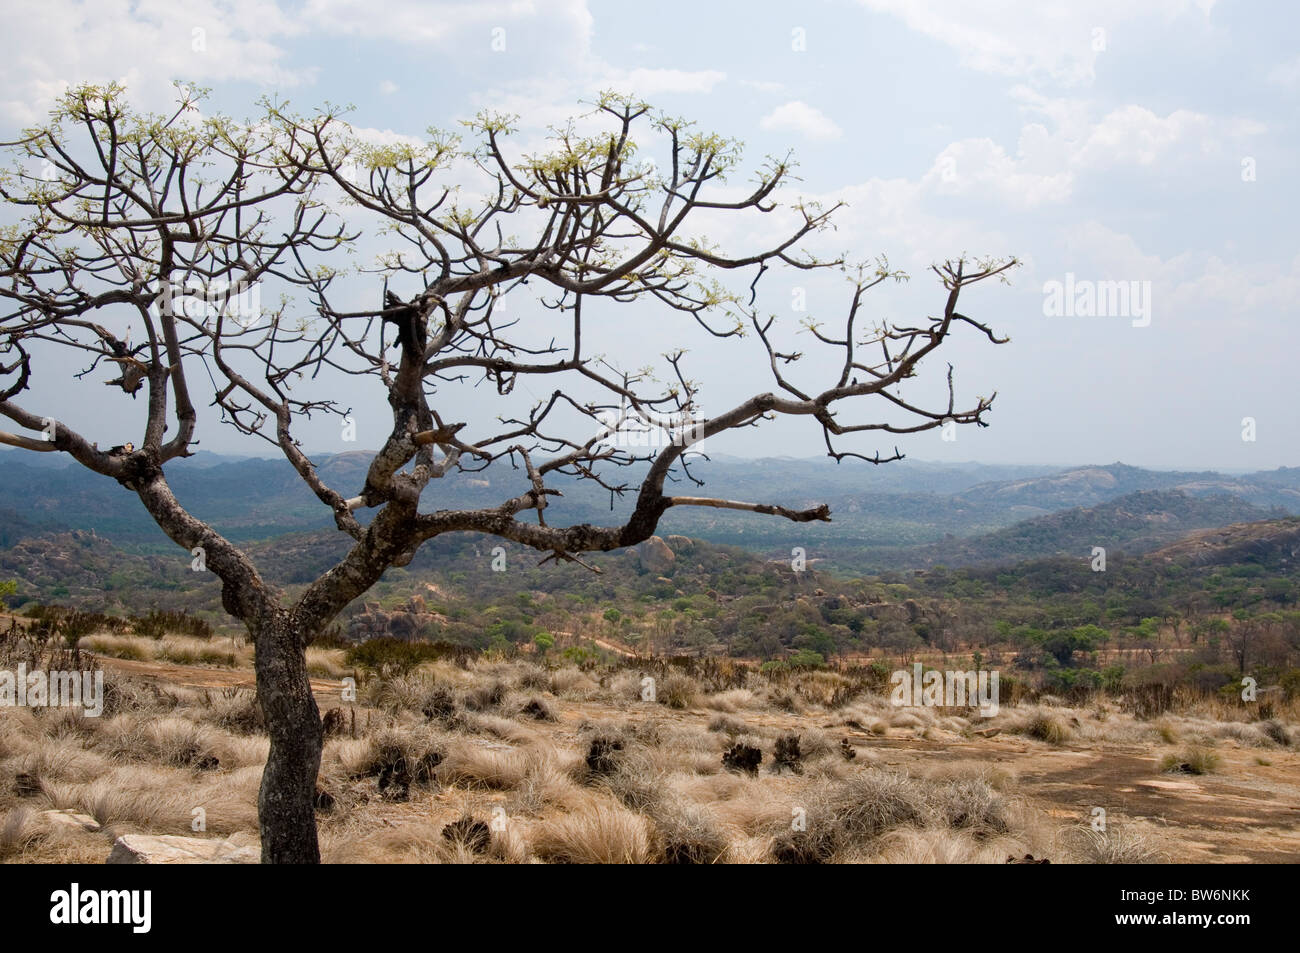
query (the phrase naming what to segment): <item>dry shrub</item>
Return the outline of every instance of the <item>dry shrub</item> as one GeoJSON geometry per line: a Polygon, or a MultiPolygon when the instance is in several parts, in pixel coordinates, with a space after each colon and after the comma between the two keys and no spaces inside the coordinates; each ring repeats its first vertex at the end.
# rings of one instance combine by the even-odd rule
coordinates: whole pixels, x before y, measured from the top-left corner
{"type": "Polygon", "coordinates": [[[87,715],[83,707],[64,707],[46,710],[41,719],[45,734],[52,738],[71,738],[87,741],[94,739],[102,724],[102,716],[94,717],[87,715]]]}
{"type": "Polygon", "coordinates": [[[150,765],[118,767],[90,784],[51,783],[44,788],[55,809],[75,809],[91,816],[103,827],[128,828],[155,833],[189,835],[195,807],[204,808],[208,833],[228,833],[257,830],[256,794],[261,772],[259,768],[242,769],[204,784],[196,783],[193,775],[150,765]]]}
{"type": "Polygon", "coordinates": [[[931,803],[941,822],[948,828],[970,831],[979,838],[1009,832],[1008,802],[985,777],[953,778],[939,785],[932,792],[931,803]]]}
{"type": "Polygon", "coordinates": [[[535,663],[525,662],[518,665],[517,685],[521,690],[530,691],[549,691],[551,681],[549,672],[543,667],[535,663]]]}
{"type": "Polygon", "coordinates": [[[540,695],[531,696],[519,706],[519,716],[538,721],[556,721],[556,716],[554,710],[548,701],[540,695]]]}
{"type": "Polygon", "coordinates": [[[668,864],[711,864],[720,862],[727,856],[729,844],[726,835],[721,831],[713,814],[703,807],[671,797],[660,797],[655,800],[647,812],[654,826],[653,843],[655,860],[668,864]]]}
{"type": "Polygon", "coordinates": [[[673,709],[686,709],[693,705],[699,692],[699,684],[693,677],[677,672],[671,672],[656,682],[656,699],[661,703],[673,709]]]}
{"type": "Polygon", "coordinates": [[[747,727],[743,721],[723,715],[715,715],[708,723],[708,731],[725,733],[733,736],[747,732],[747,727]]]}
{"type": "Polygon", "coordinates": [[[1276,719],[1271,719],[1259,723],[1258,727],[1265,737],[1277,744],[1283,746],[1290,746],[1292,742],[1291,734],[1286,725],[1276,719]]]}
{"type": "Polygon", "coordinates": [[[372,737],[358,739],[326,739],[319,782],[333,790],[351,778],[362,776],[377,754],[377,747],[372,737]]]}
{"type": "Polygon", "coordinates": [[[894,830],[885,834],[867,851],[851,849],[836,860],[881,864],[991,864],[1003,862],[1008,853],[1019,852],[1017,847],[978,839],[967,832],[942,829],[909,830],[894,830]]]}
{"type": "Polygon", "coordinates": [[[584,779],[589,781],[602,777],[611,775],[618,770],[623,759],[624,740],[616,735],[601,734],[591,738],[584,761],[586,771],[584,779]]]}
{"type": "Polygon", "coordinates": [[[461,839],[443,837],[444,825],[423,819],[403,821],[396,826],[375,828],[358,821],[321,830],[322,860],[327,863],[350,863],[467,864],[492,862],[493,850],[480,852],[461,839]]]}
{"type": "Polygon", "coordinates": [[[581,790],[574,782],[558,757],[535,757],[528,762],[523,779],[514,789],[506,803],[507,814],[541,817],[547,809],[558,808],[570,809],[581,799],[581,790]]]}
{"type": "Polygon", "coordinates": [[[375,676],[365,681],[359,694],[360,700],[365,704],[388,712],[421,711],[426,699],[439,687],[438,679],[426,671],[417,670],[388,676],[375,676]]]}
{"type": "Polygon", "coordinates": [[[1049,744],[1060,745],[1072,740],[1073,734],[1072,729],[1059,714],[1041,709],[1033,710],[1024,722],[1010,729],[1049,744]]]}
{"type": "Polygon", "coordinates": [[[1205,725],[1203,723],[1197,726],[1203,730],[1192,732],[1188,737],[1194,740],[1199,738],[1204,742],[1213,743],[1213,740],[1229,739],[1248,747],[1270,747],[1273,743],[1269,737],[1263,730],[1263,723],[1250,724],[1235,722],[1205,725]]]}
{"type": "MultiPolygon", "coordinates": [[[[725,772],[712,776],[680,781],[677,787],[697,801],[707,803],[721,826],[738,831],[745,837],[764,838],[769,844],[772,831],[780,827],[789,827],[791,820],[791,804],[786,798],[773,798],[770,785],[747,776],[725,772]]],[[[730,859],[736,860],[734,853],[730,859]]]]}
{"type": "Polygon", "coordinates": [[[137,760],[153,761],[176,767],[198,767],[206,769],[214,769],[220,765],[217,739],[214,732],[207,727],[179,717],[171,717],[148,722],[143,733],[145,747],[134,755],[137,760]]]}
{"type": "Polygon", "coordinates": [[[566,697],[578,700],[588,700],[600,694],[600,686],[586,674],[575,667],[566,667],[552,673],[550,689],[553,694],[560,697],[566,697]]]}
{"type": "Polygon", "coordinates": [[[204,708],[196,713],[201,718],[224,730],[243,735],[265,732],[265,721],[263,711],[254,691],[232,688],[215,695],[207,694],[204,699],[204,708]]]}
{"type": "Polygon", "coordinates": [[[216,642],[211,640],[185,636],[167,635],[155,644],[154,654],[157,659],[183,665],[217,665],[225,667],[235,667],[242,661],[251,661],[251,647],[247,651],[239,650],[226,641],[216,642]]]}
{"type": "Polygon", "coordinates": [[[505,682],[499,679],[493,679],[490,681],[475,685],[465,692],[463,699],[463,704],[467,709],[477,712],[485,712],[499,709],[507,699],[509,689],[505,682]]]}
{"type": "Polygon", "coordinates": [[[0,860],[7,860],[25,853],[43,837],[45,832],[35,813],[29,807],[21,806],[8,811],[0,825],[0,860]]]}
{"type": "Polygon", "coordinates": [[[89,782],[102,775],[111,768],[109,761],[100,753],[83,749],[74,739],[58,739],[46,741],[16,761],[14,774],[28,774],[40,785],[47,781],[89,782]]]}
{"type": "Polygon", "coordinates": [[[0,710],[0,760],[25,753],[33,748],[42,729],[32,708],[6,708],[0,710]]]}
{"type": "Polygon", "coordinates": [[[337,680],[349,675],[354,670],[346,664],[345,650],[336,648],[325,648],[317,646],[309,646],[306,650],[306,662],[309,675],[337,680]]]}
{"type": "Polygon", "coordinates": [[[154,640],[143,636],[101,634],[84,637],[79,641],[79,646],[82,650],[108,657],[134,661],[152,661],[155,657],[154,640]]]}
{"type": "Polygon", "coordinates": [[[800,672],[792,681],[794,690],[809,703],[825,707],[841,707],[849,703],[857,693],[855,682],[837,672],[823,671],[800,672]]]}
{"type": "Polygon", "coordinates": [[[609,688],[614,701],[637,701],[641,699],[642,689],[641,681],[643,676],[639,673],[629,670],[625,670],[616,674],[610,679],[609,688]]]}
{"type": "Polygon", "coordinates": [[[427,783],[433,780],[434,770],[441,765],[448,749],[448,740],[445,734],[425,724],[393,725],[380,731],[371,740],[371,760],[362,773],[373,777],[386,765],[399,774],[406,774],[412,783],[427,783]]]}
{"type": "Polygon", "coordinates": [[[1151,834],[1134,825],[1109,823],[1104,831],[1098,831],[1087,825],[1067,831],[1064,840],[1080,862],[1100,864],[1144,864],[1167,863],[1168,859],[1151,834]]]}
{"type": "Polygon", "coordinates": [[[982,778],[955,778],[939,781],[924,781],[899,772],[871,768],[845,781],[821,783],[804,790],[804,830],[784,828],[773,836],[772,857],[782,863],[825,863],[837,860],[857,860],[881,852],[876,840],[901,829],[958,832],[978,842],[1010,831],[1008,803],[982,778]]]}
{"type": "Polygon", "coordinates": [[[808,728],[800,732],[800,747],[805,764],[831,755],[841,757],[840,746],[841,736],[831,734],[821,728],[808,728]]]}
{"type": "Polygon", "coordinates": [[[926,821],[927,793],[924,784],[902,773],[880,769],[870,769],[845,782],[832,796],[836,820],[843,833],[855,841],[873,838],[888,830],[905,825],[921,826],[926,821]]]}
{"type": "Polygon", "coordinates": [[[717,711],[730,713],[754,707],[756,699],[754,693],[747,689],[732,689],[708,696],[702,700],[703,706],[717,711]]]}
{"type": "Polygon", "coordinates": [[[1168,753],[1160,761],[1160,771],[1168,773],[1182,773],[1201,775],[1216,772],[1223,761],[1218,754],[1206,748],[1198,746],[1191,746],[1178,753],[1168,753]]]}
{"type": "Polygon", "coordinates": [[[460,719],[459,728],[465,733],[473,735],[487,734],[515,745],[527,745],[541,740],[541,735],[533,728],[507,717],[491,714],[467,714],[460,719]]]}
{"type": "Polygon", "coordinates": [[[888,727],[917,729],[926,727],[927,723],[922,717],[915,712],[911,711],[899,711],[892,714],[888,720],[888,727]]]}
{"type": "Polygon", "coordinates": [[[638,864],[650,862],[653,856],[651,825],[647,819],[617,804],[603,801],[593,801],[573,812],[539,823],[533,827],[531,839],[532,851],[542,860],[553,863],[608,864],[638,864]]]}
{"type": "Polygon", "coordinates": [[[508,790],[516,788],[525,780],[538,757],[537,750],[487,745],[472,739],[458,739],[450,744],[438,771],[438,779],[444,783],[508,790]]]}

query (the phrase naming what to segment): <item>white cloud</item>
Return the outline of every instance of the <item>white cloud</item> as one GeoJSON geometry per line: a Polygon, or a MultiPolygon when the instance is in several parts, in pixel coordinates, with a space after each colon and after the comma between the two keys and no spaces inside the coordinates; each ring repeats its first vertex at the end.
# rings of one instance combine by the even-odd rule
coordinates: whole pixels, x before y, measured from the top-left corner
{"type": "Polygon", "coordinates": [[[0,78],[11,97],[0,103],[0,118],[19,125],[42,121],[56,98],[67,87],[85,82],[125,81],[134,100],[150,108],[162,108],[171,102],[174,77],[199,82],[244,81],[286,88],[310,80],[315,71],[291,69],[285,65],[286,52],[276,41],[302,33],[303,25],[268,0],[197,0],[184,6],[159,0],[107,0],[97,3],[77,3],[72,0],[12,0],[0,6],[0,29],[7,37],[22,37],[22,43],[7,43],[0,78]]]}
{"type": "Polygon", "coordinates": [[[1170,175],[1205,174],[1206,164],[1223,170],[1225,157],[1248,155],[1254,140],[1268,130],[1264,124],[1250,119],[1215,117],[1183,109],[1161,116],[1133,103],[1092,119],[1088,103],[1042,97],[1022,89],[1028,113],[1045,117],[1049,122],[1031,121],[1022,126],[1014,155],[990,138],[970,138],[952,142],[940,152],[919,184],[934,195],[990,197],[1005,205],[1023,209],[1068,202],[1081,178],[1122,169],[1155,167],[1170,175]]]}
{"type": "Polygon", "coordinates": [[[1185,109],[1175,110],[1163,118],[1143,107],[1131,104],[1112,111],[1094,126],[1075,156],[1077,165],[1099,168],[1122,164],[1149,165],[1168,158],[1177,150],[1188,156],[1221,154],[1224,140],[1238,140],[1262,133],[1266,129],[1262,124],[1249,120],[1219,119],[1185,109]]]}
{"type": "Polygon", "coordinates": [[[1133,237],[1094,220],[1073,229],[1068,244],[1068,261],[1079,278],[1152,281],[1156,319],[1180,323],[1193,321],[1218,324],[1229,318],[1258,321],[1271,317],[1278,323],[1286,323],[1300,292],[1300,254],[1284,266],[1274,262],[1247,263],[1228,261],[1216,253],[1192,249],[1166,258],[1144,251],[1133,237]]]}
{"type": "Polygon", "coordinates": [[[766,131],[794,132],[812,140],[834,140],[841,137],[842,131],[836,124],[819,110],[801,101],[792,101],[776,108],[760,120],[760,127],[766,131]]]}
{"type": "Polygon", "coordinates": [[[1064,201],[1070,197],[1075,177],[1069,170],[1057,167],[1049,171],[1036,171],[1034,167],[1052,165],[1040,161],[1039,148],[1031,145],[1031,154],[1026,154],[1026,143],[1044,144],[1046,131],[1041,125],[1031,125],[1022,132],[1020,154],[1015,157],[1008,155],[1004,149],[988,138],[962,140],[951,144],[937,157],[935,163],[922,179],[922,185],[940,195],[975,195],[990,196],[1019,207],[1029,207],[1064,201]]]}
{"type": "Polygon", "coordinates": [[[390,80],[383,80],[379,86],[380,92],[386,95],[391,95],[397,92],[400,87],[394,82],[390,80]]]}
{"type": "Polygon", "coordinates": [[[1215,0],[1148,0],[1139,4],[1128,0],[1095,0],[1086,4],[1068,0],[1039,0],[1029,4],[1013,0],[857,0],[873,12],[893,14],[910,27],[956,50],[965,66],[984,72],[1035,79],[1045,77],[1069,85],[1092,80],[1098,58],[1115,38],[1125,33],[1146,40],[1152,30],[1181,16],[1197,14],[1207,20],[1215,0]],[[1135,21],[1145,21],[1142,27],[1134,26],[1135,21]]]}
{"type": "Polygon", "coordinates": [[[1068,201],[1085,176],[1137,168],[1157,169],[1170,177],[1206,174],[1207,166],[1221,171],[1229,166],[1223,160],[1251,154],[1268,127],[1257,120],[1234,117],[1218,117],[1181,108],[1162,116],[1138,104],[1121,105],[1098,117],[1094,104],[1084,100],[1047,97],[1021,85],[1011,91],[1029,119],[1022,127],[1014,154],[990,138],[971,138],[953,142],[941,152],[921,182],[940,195],[992,196],[1011,206],[1023,208],[1068,201]]]}

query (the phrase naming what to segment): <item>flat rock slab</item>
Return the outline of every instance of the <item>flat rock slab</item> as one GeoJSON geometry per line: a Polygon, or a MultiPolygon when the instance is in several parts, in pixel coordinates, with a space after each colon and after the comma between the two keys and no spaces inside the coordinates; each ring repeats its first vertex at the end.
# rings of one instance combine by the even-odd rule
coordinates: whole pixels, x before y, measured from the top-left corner
{"type": "Polygon", "coordinates": [[[118,837],[106,862],[110,864],[196,864],[209,863],[232,864],[260,864],[260,849],[243,838],[233,837],[229,839],[198,838],[170,835],[143,835],[134,834],[118,837]]]}
{"type": "Polygon", "coordinates": [[[68,809],[64,810],[51,810],[42,812],[42,819],[50,828],[61,828],[78,829],[90,832],[98,832],[102,827],[93,817],[68,809]]]}

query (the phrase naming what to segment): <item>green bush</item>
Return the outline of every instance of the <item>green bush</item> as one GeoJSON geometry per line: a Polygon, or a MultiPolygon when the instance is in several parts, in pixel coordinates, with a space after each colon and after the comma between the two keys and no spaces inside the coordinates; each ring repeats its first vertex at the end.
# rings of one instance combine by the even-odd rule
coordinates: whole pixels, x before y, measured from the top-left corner
{"type": "Polygon", "coordinates": [[[1283,691],[1287,701],[1291,701],[1300,696],[1300,668],[1292,668],[1282,675],[1279,680],[1279,684],[1283,691]]]}
{"type": "Polygon", "coordinates": [[[453,654],[458,647],[443,643],[411,642],[387,636],[368,640],[348,648],[345,656],[346,664],[375,672],[387,671],[401,673],[407,672],[424,662],[431,661],[453,654]]]}
{"type": "Polygon", "coordinates": [[[136,634],[155,639],[159,639],[168,634],[179,634],[202,638],[212,638],[213,632],[211,624],[204,619],[192,615],[186,611],[152,609],[145,616],[136,616],[131,619],[133,629],[136,634]]]}
{"type": "Polygon", "coordinates": [[[799,649],[791,655],[788,661],[791,668],[802,669],[820,669],[825,667],[825,658],[821,653],[808,649],[799,649]]]}

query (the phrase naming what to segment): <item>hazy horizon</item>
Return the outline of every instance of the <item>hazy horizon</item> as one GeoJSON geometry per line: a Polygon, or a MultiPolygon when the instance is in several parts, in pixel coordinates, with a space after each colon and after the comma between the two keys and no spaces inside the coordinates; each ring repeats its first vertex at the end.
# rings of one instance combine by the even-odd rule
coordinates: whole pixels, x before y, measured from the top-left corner
{"type": "MultiPolygon", "coordinates": [[[[1214,465],[1150,466],[1119,459],[1103,462],[1070,462],[1003,460],[943,460],[907,456],[900,460],[883,463],[879,467],[896,467],[908,464],[954,468],[971,466],[988,467],[1016,467],[1053,470],[1063,472],[1080,469],[1125,466],[1156,472],[1218,473],[1228,475],[1242,475],[1293,468],[1287,466],[1252,468],[1232,468],[1214,465]]],[[[857,467],[874,469],[877,465],[851,459],[838,463],[826,456],[755,455],[751,456],[710,451],[708,457],[721,462],[750,462],[773,461],[803,462],[848,468],[857,467]]],[[[15,448],[0,447],[0,459],[11,456],[18,462],[32,460],[43,465],[60,464],[77,465],[75,460],[63,454],[42,454],[15,448]]],[[[233,461],[250,459],[284,461],[283,455],[277,452],[251,453],[212,451],[200,447],[195,453],[233,461]]],[[[304,450],[308,457],[315,460],[348,454],[374,455],[375,449],[356,448],[344,450],[304,450]]],[[[502,471],[510,468],[507,461],[494,465],[502,471]]]]}

